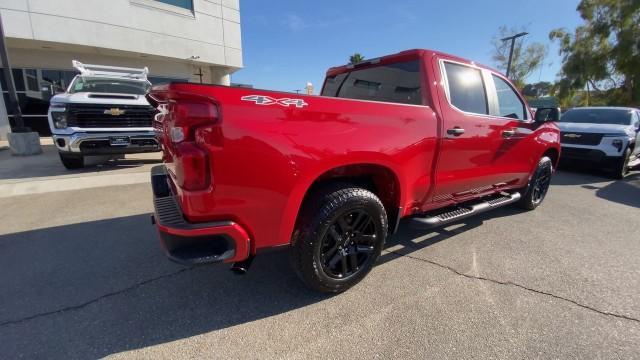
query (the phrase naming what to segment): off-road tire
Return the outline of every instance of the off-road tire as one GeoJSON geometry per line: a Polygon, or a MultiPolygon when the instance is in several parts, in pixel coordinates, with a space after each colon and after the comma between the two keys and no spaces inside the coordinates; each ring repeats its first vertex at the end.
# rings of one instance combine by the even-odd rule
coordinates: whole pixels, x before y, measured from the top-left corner
{"type": "Polygon", "coordinates": [[[84,157],[80,155],[71,155],[59,153],[60,159],[65,168],[70,169],[79,169],[84,167],[84,157]]]}
{"type": "Polygon", "coordinates": [[[551,176],[553,173],[553,162],[549,157],[543,156],[540,160],[531,178],[527,187],[521,191],[522,198],[516,203],[517,206],[526,210],[533,210],[539,206],[546,196],[549,186],[551,176]],[[535,187],[542,185],[542,189],[535,187]],[[539,183],[542,181],[546,182],[543,184],[539,183]]]}
{"type": "MultiPolygon", "coordinates": [[[[388,222],[384,206],[376,195],[366,189],[355,187],[349,184],[336,184],[316,190],[306,201],[300,213],[292,239],[290,256],[292,265],[299,278],[310,288],[316,291],[332,293],[337,293],[345,291],[363,279],[373,267],[383,248],[387,233],[388,222]],[[349,275],[342,278],[337,278],[331,274],[331,270],[327,264],[329,256],[323,252],[326,247],[335,248],[327,242],[339,243],[333,236],[344,224],[344,217],[354,213],[369,215],[367,229],[374,234],[367,235],[371,245],[367,249],[366,254],[358,252],[357,240],[352,240],[353,253],[367,256],[367,261],[359,268],[358,261],[354,259],[356,266],[350,267],[356,269],[349,275]]],[[[349,251],[348,255],[340,255],[345,258],[353,254],[349,251]]],[[[346,231],[346,239],[349,239],[349,231],[346,231]]],[[[353,225],[354,232],[357,225],[353,225]]]]}

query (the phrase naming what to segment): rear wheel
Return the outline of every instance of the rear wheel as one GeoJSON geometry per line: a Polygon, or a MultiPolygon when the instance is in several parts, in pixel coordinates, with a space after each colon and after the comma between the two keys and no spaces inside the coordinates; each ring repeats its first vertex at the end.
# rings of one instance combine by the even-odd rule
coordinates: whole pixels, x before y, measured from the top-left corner
{"type": "Polygon", "coordinates": [[[292,240],[291,255],[292,264],[298,275],[307,286],[317,291],[335,293],[344,291],[362,280],[372,268],[380,254],[387,234],[387,217],[384,207],[376,195],[365,189],[345,185],[321,190],[306,203],[292,240]]]}
{"type": "Polygon", "coordinates": [[[549,189],[553,168],[552,160],[548,157],[544,155],[540,160],[527,188],[522,193],[521,191],[522,196],[517,205],[522,208],[528,210],[532,210],[538,207],[544,199],[549,189]]]}
{"type": "Polygon", "coordinates": [[[63,165],[68,169],[76,169],[83,168],[84,166],[84,157],[81,155],[71,155],[67,154],[59,153],[60,158],[63,165]]]}
{"type": "Polygon", "coordinates": [[[616,179],[622,179],[626,176],[629,171],[629,164],[631,157],[631,153],[632,153],[630,148],[627,148],[617,164],[616,165],[612,173],[612,176],[616,179]]]}

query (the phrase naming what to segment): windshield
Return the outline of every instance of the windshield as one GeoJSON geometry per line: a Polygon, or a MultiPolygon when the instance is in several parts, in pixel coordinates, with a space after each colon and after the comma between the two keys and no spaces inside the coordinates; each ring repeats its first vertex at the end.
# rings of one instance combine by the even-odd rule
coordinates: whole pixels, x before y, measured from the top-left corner
{"type": "Polygon", "coordinates": [[[137,81],[122,79],[90,78],[80,77],[80,76],[75,79],[70,88],[69,92],[72,93],[88,92],[101,93],[115,93],[130,94],[143,95],[147,93],[150,87],[149,83],[142,81],[137,81]]]}
{"type": "Polygon", "coordinates": [[[560,122],[571,123],[586,123],[601,124],[624,125],[629,125],[631,122],[631,111],[623,109],[574,109],[568,111],[562,115],[560,122]]]}

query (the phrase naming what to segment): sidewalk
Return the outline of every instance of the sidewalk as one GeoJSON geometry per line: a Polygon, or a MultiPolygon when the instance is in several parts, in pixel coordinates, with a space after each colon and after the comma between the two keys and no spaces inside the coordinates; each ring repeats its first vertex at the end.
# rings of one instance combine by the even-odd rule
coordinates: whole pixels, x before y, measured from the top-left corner
{"type": "MultiPolygon", "coordinates": [[[[41,138],[43,153],[39,155],[22,157],[12,155],[9,149],[0,150],[0,198],[4,198],[19,195],[100,187],[107,186],[132,184],[148,182],[150,168],[161,161],[161,153],[130,154],[123,159],[105,161],[105,157],[88,157],[85,168],[77,170],[67,170],[60,162],[57,150],[53,144],[51,138],[41,138]]],[[[6,142],[0,142],[0,147],[7,146],[6,142]]]]}

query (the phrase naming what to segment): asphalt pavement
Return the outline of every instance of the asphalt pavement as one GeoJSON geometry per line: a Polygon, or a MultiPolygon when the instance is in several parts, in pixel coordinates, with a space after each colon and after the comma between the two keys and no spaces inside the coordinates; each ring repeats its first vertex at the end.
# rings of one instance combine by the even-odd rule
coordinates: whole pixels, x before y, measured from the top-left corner
{"type": "MultiPolygon", "coordinates": [[[[574,170],[557,172],[544,205],[529,213],[508,206],[434,231],[415,231],[404,223],[399,234],[392,238],[374,270],[363,282],[342,295],[320,295],[304,288],[290,269],[285,251],[260,255],[246,276],[236,276],[224,264],[189,268],[170,263],[159,249],[156,232],[148,218],[152,209],[150,185],[140,179],[155,160],[151,158],[121,160],[70,174],[61,168],[56,177],[23,168],[23,176],[0,169],[0,288],[0,359],[172,358],[454,358],[639,358],[640,345],[640,173],[634,173],[622,181],[613,181],[600,174],[574,170]],[[88,186],[84,180],[60,189],[56,182],[61,178],[95,177],[100,185],[88,186]],[[19,182],[39,190],[32,194],[16,188],[19,182]],[[99,182],[104,175],[119,176],[117,183],[99,182]]],[[[6,166],[6,154],[0,153],[0,164],[6,166]]]]}

